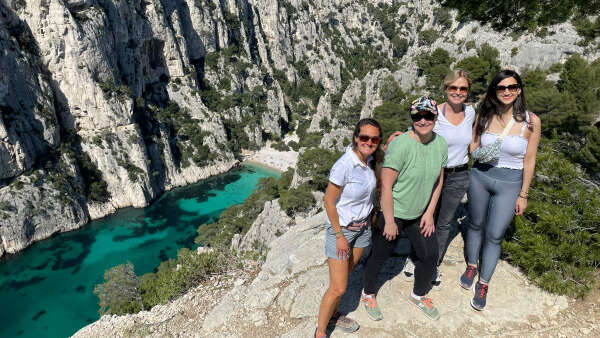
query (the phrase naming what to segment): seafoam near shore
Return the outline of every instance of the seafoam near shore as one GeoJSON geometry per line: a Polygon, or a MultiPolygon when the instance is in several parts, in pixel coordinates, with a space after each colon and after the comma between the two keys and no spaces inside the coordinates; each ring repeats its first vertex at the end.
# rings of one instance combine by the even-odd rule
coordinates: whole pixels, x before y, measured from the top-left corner
{"type": "Polygon", "coordinates": [[[284,152],[276,150],[267,145],[267,147],[263,148],[258,151],[254,152],[249,152],[244,155],[244,162],[248,162],[255,163],[262,165],[281,171],[285,171],[289,168],[295,168],[298,160],[299,153],[293,150],[284,152]]]}

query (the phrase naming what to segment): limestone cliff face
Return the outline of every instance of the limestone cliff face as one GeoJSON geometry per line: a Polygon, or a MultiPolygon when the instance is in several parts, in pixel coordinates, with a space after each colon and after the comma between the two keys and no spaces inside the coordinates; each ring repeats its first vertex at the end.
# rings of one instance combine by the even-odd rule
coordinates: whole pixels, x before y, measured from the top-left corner
{"type": "Polygon", "coordinates": [[[175,0],[30,0],[1,0],[0,5],[0,209],[0,254],[12,253],[56,232],[74,229],[125,206],[144,207],[166,189],[188,184],[232,168],[241,148],[261,148],[270,137],[276,139],[304,124],[313,132],[325,133],[321,146],[341,148],[340,138],[349,135],[343,117],[354,119],[371,115],[374,108],[381,102],[378,94],[381,82],[392,77],[405,91],[424,81],[419,75],[414,57],[441,46],[457,57],[476,53],[465,43],[472,41],[475,47],[487,42],[499,50],[503,67],[523,68],[552,65],[577,52],[589,58],[597,57],[597,51],[588,51],[577,45],[579,38],[570,23],[553,26],[545,39],[526,34],[515,38],[472,23],[451,22],[450,27],[439,25],[431,1],[415,1],[398,5],[394,1],[322,0],[175,0]],[[425,29],[437,32],[435,42],[422,45],[420,35],[425,29]],[[356,67],[356,61],[373,60],[368,66],[356,67]],[[304,92],[293,91],[294,86],[304,87],[304,92]],[[391,40],[396,34],[402,43],[391,40]]]}

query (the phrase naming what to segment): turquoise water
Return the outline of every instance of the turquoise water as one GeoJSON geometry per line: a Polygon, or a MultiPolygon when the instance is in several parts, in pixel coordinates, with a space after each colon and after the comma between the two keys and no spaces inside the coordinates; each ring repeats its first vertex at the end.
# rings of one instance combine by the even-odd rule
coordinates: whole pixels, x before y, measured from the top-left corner
{"type": "Polygon", "coordinates": [[[167,192],[150,206],[143,209],[123,209],[108,217],[92,222],[80,230],[63,234],[36,244],[19,254],[0,260],[0,337],[62,337],[70,335],[82,327],[98,319],[97,297],[93,293],[94,286],[103,281],[104,270],[128,261],[132,262],[138,275],[152,271],[162,261],[176,256],[177,249],[183,247],[194,247],[193,241],[196,235],[196,228],[201,224],[216,220],[223,210],[231,205],[241,203],[252,193],[258,180],[263,177],[277,177],[279,173],[255,166],[246,166],[199,183],[167,192]]]}

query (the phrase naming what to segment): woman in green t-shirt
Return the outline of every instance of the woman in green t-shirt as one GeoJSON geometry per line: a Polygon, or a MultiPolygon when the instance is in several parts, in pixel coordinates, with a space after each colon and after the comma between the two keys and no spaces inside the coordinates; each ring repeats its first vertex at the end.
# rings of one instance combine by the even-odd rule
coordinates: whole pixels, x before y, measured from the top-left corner
{"type": "Polygon", "coordinates": [[[439,311],[433,306],[432,301],[427,295],[431,288],[438,256],[438,247],[433,216],[441,191],[443,180],[443,168],[447,165],[448,149],[445,139],[432,132],[437,118],[437,103],[425,95],[412,102],[410,114],[413,122],[411,131],[395,138],[388,147],[381,173],[381,207],[384,217],[379,217],[378,226],[372,229],[372,249],[365,266],[365,283],[362,299],[368,314],[373,320],[380,320],[382,316],[375,299],[377,276],[383,264],[389,257],[396,245],[400,230],[405,231],[418,258],[415,267],[413,290],[408,298],[409,302],[417,306],[431,319],[438,319],[439,311]]]}

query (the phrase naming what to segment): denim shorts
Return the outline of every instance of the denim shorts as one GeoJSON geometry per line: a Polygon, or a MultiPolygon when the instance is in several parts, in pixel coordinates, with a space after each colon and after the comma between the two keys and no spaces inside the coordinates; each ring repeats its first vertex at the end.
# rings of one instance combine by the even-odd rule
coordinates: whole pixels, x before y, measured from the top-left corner
{"type": "MultiPolygon", "coordinates": [[[[341,227],[343,234],[347,240],[351,249],[354,248],[363,248],[368,247],[371,243],[371,229],[369,224],[356,231],[349,230],[345,227],[341,227]]],[[[326,224],[326,238],[325,251],[327,258],[338,259],[336,251],[336,237],[333,229],[330,224],[326,224]]]]}

